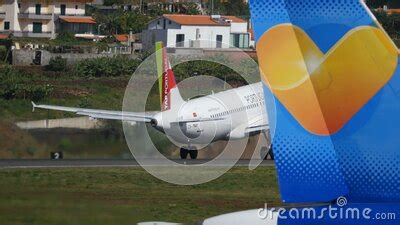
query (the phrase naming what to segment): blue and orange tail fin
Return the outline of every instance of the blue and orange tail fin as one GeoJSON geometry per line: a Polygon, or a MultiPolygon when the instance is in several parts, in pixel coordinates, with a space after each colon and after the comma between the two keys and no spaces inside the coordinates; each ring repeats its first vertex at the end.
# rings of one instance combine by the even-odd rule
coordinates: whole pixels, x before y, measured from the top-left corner
{"type": "Polygon", "coordinates": [[[362,0],[250,0],[251,16],[255,34],[258,58],[265,91],[272,92],[277,102],[276,129],[273,144],[282,199],[286,202],[328,202],[340,196],[345,196],[354,201],[400,201],[400,191],[396,182],[400,179],[400,138],[397,137],[400,132],[400,72],[398,64],[398,49],[376,20],[373,15],[362,0]],[[378,173],[372,183],[369,176],[378,173]]]}
{"type": "Polygon", "coordinates": [[[161,110],[164,111],[170,110],[173,106],[177,106],[181,104],[183,100],[180,94],[176,83],[175,76],[171,67],[170,63],[168,59],[166,48],[164,48],[162,42],[158,42],[154,45],[156,46],[155,52],[156,56],[157,70],[160,99],[161,110]]]}

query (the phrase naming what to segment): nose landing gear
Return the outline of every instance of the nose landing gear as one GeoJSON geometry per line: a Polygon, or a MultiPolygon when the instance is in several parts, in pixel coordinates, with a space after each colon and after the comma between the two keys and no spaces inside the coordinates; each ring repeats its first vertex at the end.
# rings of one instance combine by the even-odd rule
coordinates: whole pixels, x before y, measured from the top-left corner
{"type": "Polygon", "coordinates": [[[197,159],[198,154],[198,150],[190,150],[183,148],[181,148],[180,151],[180,155],[181,159],[186,159],[189,153],[191,159],[197,159]]]}

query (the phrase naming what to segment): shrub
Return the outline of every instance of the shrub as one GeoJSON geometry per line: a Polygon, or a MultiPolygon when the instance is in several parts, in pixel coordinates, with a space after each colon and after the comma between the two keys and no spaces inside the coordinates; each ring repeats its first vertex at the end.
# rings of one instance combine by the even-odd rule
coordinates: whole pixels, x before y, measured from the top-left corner
{"type": "Polygon", "coordinates": [[[62,32],[58,34],[55,40],[57,41],[64,42],[72,42],[76,40],[76,39],[73,33],[69,32],[62,32]]]}
{"type": "Polygon", "coordinates": [[[65,71],[67,70],[67,60],[61,57],[62,56],[58,56],[56,57],[52,57],[49,62],[50,63],[46,66],[46,70],[58,72],[65,71]]]}
{"type": "Polygon", "coordinates": [[[29,94],[26,96],[24,96],[34,101],[39,101],[43,99],[49,95],[53,90],[53,87],[49,85],[36,85],[26,88],[25,87],[25,91],[29,94]]]}
{"type": "Polygon", "coordinates": [[[7,100],[9,100],[15,98],[17,95],[19,90],[19,86],[16,84],[7,84],[3,86],[2,87],[0,93],[1,97],[2,97],[7,100]]]}
{"type": "MultiPolygon", "coordinates": [[[[205,75],[214,76],[223,80],[226,78],[228,80],[235,80],[237,79],[242,80],[238,74],[234,71],[226,66],[213,61],[214,60],[220,62],[227,62],[230,60],[224,55],[217,54],[210,57],[211,61],[200,60],[196,60],[184,62],[174,66],[174,73],[178,80],[182,80],[194,75],[195,71],[199,75],[205,75]]],[[[177,59],[172,59],[175,60],[177,59]]]]}
{"type": "Polygon", "coordinates": [[[0,44],[0,63],[4,62],[5,61],[6,61],[8,53],[8,51],[6,47],[5,46],[1,46],[0,44]]]}
{"type": "Polygon", "coordinates": [[[7,100],[12,99],[16,97],[19,89],[19,83],[18,78],[19,80],[19,75],[17,71],[16,70],[11,67],[13,66],[5,65],[7,66],[2,66],[0,69],[0,97],[1,97],[7,100]]]}
{"type": "Polygon", "coordinates": [[[91,77],[109,77],[114,76],[129,75],[133,73],[136,69],[140,62],[140,61],[136,59],[132,59],[121,56],[114,57],[103,57],[91,59],[84,60],[79,62],[78,63],[75,68],[75,72],[80,76],[91,77]]]}
{"type": "Polygon", "coordinates": [[[8,100],[20,98],[18,99],[30,99],[36,101],[38,101],[46,97],[51,93],[53,89],[51,85],[35,84],[29,81],[25,76],[11,66],[2,66],[0,69],[0,98],[8,100]]]}

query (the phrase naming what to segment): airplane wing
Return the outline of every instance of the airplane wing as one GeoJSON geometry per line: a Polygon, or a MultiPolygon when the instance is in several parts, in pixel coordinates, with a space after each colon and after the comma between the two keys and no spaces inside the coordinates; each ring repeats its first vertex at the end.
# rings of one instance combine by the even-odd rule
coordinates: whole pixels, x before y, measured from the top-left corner
{"type": "Polygon", "coordinates": [[[127,112],[117,111],[105,110],[91,109],[81,108],[69,107],[49,105],[37,105],[32,101],[33,111],[37,108],[40,109],[44,109],[60,111],[71,112],[76,114],[91,117],[89,118],[99,119],[120,120],[136,122],[143,122],[147,123],[152,121],[153,117],[157,112],[148,112],[144,113],[138,112],[127,112]]]}
{"type": "Polygon", "coordinates": [[[249,121],[248,125],[245,129],[246,134],[247,133],[250,133],[264,131],[269,130],[269,126],[267,118],[264,114],[262,114],[249,121]]]}

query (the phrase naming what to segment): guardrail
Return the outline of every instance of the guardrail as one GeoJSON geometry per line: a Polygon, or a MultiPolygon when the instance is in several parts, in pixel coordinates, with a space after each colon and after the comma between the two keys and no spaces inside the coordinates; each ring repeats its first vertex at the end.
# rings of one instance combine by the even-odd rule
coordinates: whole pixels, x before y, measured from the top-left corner
{"type": "Polygon", "coordinates": [[[32,31],[14,31],[12,32],[15,37],[25,37],[42,38],[51,38],[51,32],[47,32],[35,33],[32,31]]]}
{"type": "Polygon", "coordinates": [[[18,16],[19,18],[24,19],[46,19],[51,20],[52,18],[52,14],[48,13],[34,14],[36,13],[19,13],[18,16]]]}

